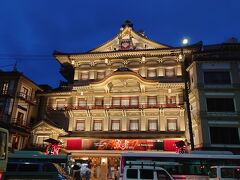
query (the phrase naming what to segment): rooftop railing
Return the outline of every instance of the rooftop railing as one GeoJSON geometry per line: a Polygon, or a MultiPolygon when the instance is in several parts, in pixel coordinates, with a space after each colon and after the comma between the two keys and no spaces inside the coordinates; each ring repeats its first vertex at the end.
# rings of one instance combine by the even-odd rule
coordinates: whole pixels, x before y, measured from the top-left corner
{"type": "Polygon", "coordinates": [[[142,109],[159,108],[178,108],[183,107],[183,103],[175,104],[177,103],[173,103],[171,104],[146,104],[128,105],[93,105],[80,106],[78,105],[67,105],[59,107],[53,106],[48,106],[47,109],[49,111],[59,111],[76,110],[86,110],[103,109],[142,109]]]}

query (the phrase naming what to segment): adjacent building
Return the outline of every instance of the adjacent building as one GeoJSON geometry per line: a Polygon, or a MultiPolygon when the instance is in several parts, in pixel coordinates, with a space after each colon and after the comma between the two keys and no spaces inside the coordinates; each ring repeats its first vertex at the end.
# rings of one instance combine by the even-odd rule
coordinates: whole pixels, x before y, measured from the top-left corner
{"type": "Polygon", "coordinates": [[[37,112],[38,108],[37,105],[36,92],[41,90],[41,88],[21,73],[17,71],[6,72],[2,71],[0,73],[0,126],[9,130],[10,138],[9,147],[13,149],[21,149],[25,148],[28,143],[29,138],[31,134],[31,123],[37,120],[37,112]]]}
{"type": "Polygon", "coordinates": [[[230,150],[239,152],[240,146],[240,44],[235,41],[231,41],[231,42],[215,45],[204,46],[202,51],[197,53],[193,54],[192,62],[187,70],[190,76],[190,82],[189,94],[191,115],[195,148],[201,149],[222,150],[230,150]]]}

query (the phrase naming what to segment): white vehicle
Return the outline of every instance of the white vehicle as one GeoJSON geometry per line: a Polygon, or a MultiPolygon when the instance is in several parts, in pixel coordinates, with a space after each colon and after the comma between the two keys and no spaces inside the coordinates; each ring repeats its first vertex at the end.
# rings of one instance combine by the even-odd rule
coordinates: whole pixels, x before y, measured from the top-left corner
{"type": "Polygon", "coordinates": [[[210,168],[209,175],[209,180],[222,180],[220,179],[227,180],[232,180],[237,179],[239,180],[240,178],[240,166],[213,166],[210,168]]]}
{"type": "Polygon", "coordinates": [[[173,180],[173,177],[164,169],[160,167],[155,164],[150,162],[144,161],[138,162],[140,161],[129,161],[131,162],[127,162],[126,166],[124,168],[123,176],[123,180],[173,180]]]}
{"type": "MultiPolygon", "coordinates": [[[[128,162],[133,161],[139,162],[144,161],[148,161],[152,163],[155,163],[156,167],[160,167],[166,170],[175,179],[187,179],[204,180],[208,180],[209,177],[208,174],[210,167],[215,166],[239,166],[240,160],[240,155],[233,155],[232,153],[223,151],[200,151],[187,154],[166,153],[164,152],[127,152],[122,154],[120,161],[120,178],[123,178],[125,168],[128,164],[129,166],[128,162]]],[[[153,166],[155,165],[150,165],[153,166]]]]}

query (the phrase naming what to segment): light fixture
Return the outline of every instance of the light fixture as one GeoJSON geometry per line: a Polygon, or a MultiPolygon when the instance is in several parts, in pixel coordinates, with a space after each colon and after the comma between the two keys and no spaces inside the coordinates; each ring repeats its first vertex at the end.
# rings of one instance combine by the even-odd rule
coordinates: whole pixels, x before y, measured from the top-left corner
{"type": "Polygon", "coordinates": [[[81,97],[83,94],[82,90],[80,93],[81,97]]]}
{"type": "Polygon", "coordinates": [[[183,59],[183,55],[181,54],[179,54],[179,59],[182,60],[183,59]]]}
{"type": "Polygon", "coordinates": [[[106,65],[108,63],[108,59],[106,57],[105,61],[106,65]]]}

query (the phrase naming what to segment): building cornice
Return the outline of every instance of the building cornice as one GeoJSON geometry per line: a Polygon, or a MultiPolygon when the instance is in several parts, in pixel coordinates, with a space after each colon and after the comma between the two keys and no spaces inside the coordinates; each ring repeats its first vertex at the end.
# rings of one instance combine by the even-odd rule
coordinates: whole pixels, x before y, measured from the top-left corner
{"type": "Polygon", "coordinates": [[[183,138],[184,136],[184,131],[172,132],[161,131],[155,132],[145,131],[147,132],[142,132],[124,131],[118,132],[110,131],[112,132],[106,131],[96,131],[92,132],[85,131],[81,132],[71,132],[67,135],[63,136],[59,136],[62,138],[70,138],[68,137],[75,138],[80,138],[78,137],[85,138],[103,138],[112,139],[116,138],[121,139],[121,138],[126,139],[149,139],[168,138],[183,138]]]}
{"type": "Polygon", "coordinates": [[[54,55],[58,61],[62,64],[67,63],[71,64],[75,63],[79,61],[87,61],[103,59],[101,60],[108,59],[124,59],[129,58],[148,57],[152,57],[177,56],[182,52],[185,54],[189,54],[195,49],[193,48],[183,48],[185,49],[177,48],[173,48],[171,49],[158,49],[138,50],[133,50],[121,51],[101,52],[80,53],[78,54],[64,54],[58,53],[60,54],[54,54],[54,55]]]}

